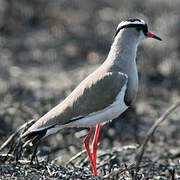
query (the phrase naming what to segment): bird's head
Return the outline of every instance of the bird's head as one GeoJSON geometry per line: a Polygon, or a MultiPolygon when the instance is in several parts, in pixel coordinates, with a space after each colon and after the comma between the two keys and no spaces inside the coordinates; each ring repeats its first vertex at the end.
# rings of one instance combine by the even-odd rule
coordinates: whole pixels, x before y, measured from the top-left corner
{"type": "Polygon", "coordinates": [[[129,37],[127,38],[133,37],[137,39],[137,41],[140,41],[147,38],[153,38],[161,41],[162,39],[154,34],[154,33],[148,31],[148,27],[146,23],[144,23],[146,22],[140,19],[127,19],[129,20],[122,21],[118,26],[116,32],[115,37],[119,35],[120,34],[126,34],[124,35],[129,37]]]}

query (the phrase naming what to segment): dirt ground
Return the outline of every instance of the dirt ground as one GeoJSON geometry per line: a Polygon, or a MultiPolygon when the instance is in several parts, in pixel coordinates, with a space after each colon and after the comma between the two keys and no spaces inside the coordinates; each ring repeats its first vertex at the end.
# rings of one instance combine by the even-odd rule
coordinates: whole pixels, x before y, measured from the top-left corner
{"type": "MultiPolygon", "coordinates": [[[[154,40],[145,40],[139,46],[137,54],[137,62],[139,74],[139,91],[135,104],[121,116],[112,122],[102,127],[100,134],[97,164],[99,177],[94,177],[89,161],[84,151],[83,140],[89,129],[67,129],[48,137],[42,141],[38,148],[38,155],[39,165],[35,160],[31,166],[29,160],[32,153],[31,148],[16,162],[16,156],[11,155],[6,161],[2,161],[12,145],[7,145],[0,153],[0,179],[128,179],[132,179],[136,171],[136,156],[140,146],[145,138],[148,131],[156,120],[162,115],[164,111],[180,98],[180,13],[180,0],[171,1],[165,0],[132,1],[120,0],[111,1],[105,0],[101,1],[63,0],[33,0],[29,1],[23,0],[0,0],[0,119],[1,123],[0,130],[0,146],[23,124],[33,119],[38,119],[67,96],[81,80],[94,70],[105,60],[114,36],[116,27],[121,20],[128,18],[142,18],[149,24],[149,29],[162,38],[162,42],[154,40]],[[73,157],[79,152],[79,157],[73,157]]],[[[146,148],[140,167],[137,179],[180,179],[180,108],[176,108],[157,130],[146,148]]]]}

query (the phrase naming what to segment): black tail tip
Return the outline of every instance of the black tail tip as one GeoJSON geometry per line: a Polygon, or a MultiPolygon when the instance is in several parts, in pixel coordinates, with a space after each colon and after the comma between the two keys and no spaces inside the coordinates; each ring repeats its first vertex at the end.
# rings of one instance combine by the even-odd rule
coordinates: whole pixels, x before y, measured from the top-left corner
{"type": "Polygon", "coordinates": [[[46,134],[47,130],[43,130],[41,131],[35,131],[29,132],[31,131],[26,131],[26,132],[22,134],[21,138],[24,139],[25,142],[29,141],[34,145],[42,139],[46,134]]]}

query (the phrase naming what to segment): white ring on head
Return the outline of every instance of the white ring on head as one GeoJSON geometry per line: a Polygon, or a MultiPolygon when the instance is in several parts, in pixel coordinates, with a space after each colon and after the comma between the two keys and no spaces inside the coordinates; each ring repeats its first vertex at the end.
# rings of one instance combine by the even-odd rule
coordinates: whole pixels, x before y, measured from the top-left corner
{"type": "Polygon", "coordinates": [[[144,20],[138,19],[141,21],[132,21],[134,22],[128,21],[123,21],[118,25],[117,29],[118,29],[123,26],[125,25],[132,24],[140,24],[145,25],[146,24],[144,20]]]}

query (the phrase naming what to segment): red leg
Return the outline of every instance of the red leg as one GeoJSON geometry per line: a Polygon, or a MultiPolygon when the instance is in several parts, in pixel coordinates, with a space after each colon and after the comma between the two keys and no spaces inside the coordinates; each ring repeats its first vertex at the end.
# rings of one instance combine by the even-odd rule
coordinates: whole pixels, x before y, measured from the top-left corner
{"type": "Polygon", "coordinates": [[[96,131],[94,136],[92,148],[93,154],[93,160],[96,171],[97,173],[96,164],[96,153],[98,146],[97,147],[98,139],[101,125],[100,127],[100,125],[99,123],[96,127],[96,131]]]}
{"type": "Polygon", "coordinates": [[[89,147],[89,140],[94,130],[94,128],[91,128],[88,133],[85,139],[84,138],[84,143],[87,153],[89,157],[90,162],[92,166],[94,175],[97,176],[97,171],[94,165],[94,164],[91,153],[89,147]]]}

